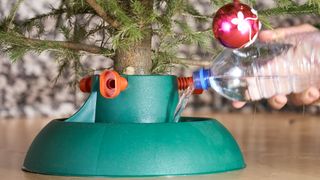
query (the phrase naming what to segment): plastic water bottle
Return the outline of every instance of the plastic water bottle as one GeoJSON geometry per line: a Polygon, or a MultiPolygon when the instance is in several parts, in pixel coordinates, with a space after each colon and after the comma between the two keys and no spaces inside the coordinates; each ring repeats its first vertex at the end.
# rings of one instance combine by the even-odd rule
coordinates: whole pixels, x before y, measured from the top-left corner
{"type": "Polygon", "coordinates": [[[278,94],[288,94],[301,92],[311,86],[320,87],[320,32],[313,32],[315,33],[302,34],[290,37],[285,40],[286,44],[273,43],[267,44],[261,42],[247,48],[236,50],[226,49],[214,60],[210,69],[201,69],[193,74],[194,85],[196,89],[202,89],[206,90],[210,87],[228,99],[242,101],[254,101],[271,97],[278,94]]]}

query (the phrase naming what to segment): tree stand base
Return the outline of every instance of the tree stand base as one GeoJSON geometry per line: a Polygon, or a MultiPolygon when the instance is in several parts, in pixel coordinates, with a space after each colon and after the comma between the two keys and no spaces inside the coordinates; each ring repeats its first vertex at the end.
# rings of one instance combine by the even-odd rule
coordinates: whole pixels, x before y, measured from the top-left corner
{"type": "MultiPolygon", "coordinates": [[[[129,85],[126,91],[114,100],[104,100],[99,94],[97,88],[92,92],[89,98],[80,111],[68,119],[64,120],[53,120],[37,135],[28,151],[23,165],[23,169],[30,172],[44,174],[70,176],[95,176],[118,177],[138,177],[184,175],[205,174],[229,171],[244,168],[245,164],[240,150],[236,142],[229,132],[217,120],[200,118],[182,117],[180,123],[172,123],[170,118],[166,116],[153,123],[128,123],[133,119],[139,119],[130,115],[130,119],[125,119],[126,113],[133,109],[118,109],[125,116],[116,115],[122,122],[108,122],[102,119],[97,120],[98,110],[106,110],[110,104],[126,97],[128,104],[135,102],[133,90],[135,85],[134,81],[143,77],[127,77],[129,85]]],[[[166,90],[163,96],[170,97],[165,105],[167,114],[172,115],[170,108],[176,104],[172,97],[176,97],[176,83],[168,87],[153,87],[157,92],[164,88],[174,89],[175,91],[166,90]]],[[[174,76],[159,76],[156,78],[167,79],[162,82],[172,84],[174,76]]],[[[146,94],[138,101],[148,101],[148,95],[146,94]]],[[[156,104],[142,103],[149,106],[156,104]]],[[[137,107],[132,103],[130,107],[137,107]]],[[[149,122],[149,118],[142,118],[149,122]]],[[[148,113],[154,113],[150,109],[148,113]]],[[[148,92],[158,94],[156,92],[148,92]]]]}

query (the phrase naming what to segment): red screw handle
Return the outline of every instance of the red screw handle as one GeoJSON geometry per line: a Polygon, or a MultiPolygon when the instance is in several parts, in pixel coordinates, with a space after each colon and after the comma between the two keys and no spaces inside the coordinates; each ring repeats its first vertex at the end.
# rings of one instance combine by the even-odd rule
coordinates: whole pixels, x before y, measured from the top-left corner
{"type": "MultiPolygon", "coordinates": [[[[184,90],[188,88],[189,86],[193,84],[193,77],[178,77],[177,79],[178,85],[178,89],[180,90],[184,90]]],[[[195,89],[193,92],[193,94],[202,94],[203,92],[203,90],[201,89],[195,89]]]]}
{"type": "Polygon", "coordinates": [[[92,76],[87,76],[85,77],[80,80],[79,87],[82,92],[86,93],[90,93],[91,91],[92,76]]]}

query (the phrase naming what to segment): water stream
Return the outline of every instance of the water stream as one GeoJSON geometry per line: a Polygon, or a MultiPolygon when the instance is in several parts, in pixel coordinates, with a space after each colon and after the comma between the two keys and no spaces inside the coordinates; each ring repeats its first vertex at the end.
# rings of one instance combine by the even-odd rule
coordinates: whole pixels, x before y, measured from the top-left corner
{"type": "Polygon", "coordinates": [[[179,101],[174,114],[174,122],[179,122],[181,115],[183,111],[186,107],[186,105],[187,105],[191,95],[192,95],[193,91],[194,91],[194,87],[193,84],[190,86],[185,90],[184,90],[179,99],[179,101]]]}

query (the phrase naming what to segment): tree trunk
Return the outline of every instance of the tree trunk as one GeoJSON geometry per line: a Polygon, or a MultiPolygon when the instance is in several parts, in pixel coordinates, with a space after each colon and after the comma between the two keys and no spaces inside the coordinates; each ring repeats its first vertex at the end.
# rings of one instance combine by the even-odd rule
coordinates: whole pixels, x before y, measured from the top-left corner
{"type": "MultiPolygon", "coordinates": [[[[152,31],[151,24],[144,24],[144,32],[148,32],[145,35],[144,39],[140,42],[135,44],[131,47],[124,49],[120,49],[116,50],[115,58],[114,67],[115,70],[121,73],[128,74],[150,74],[151,72],[152,65],[151,54],[151,47],[152,31]]],[[[148,14],[151,14],[153,10],[153,0],[141,0],[141,2],[147,10],[149,10],[148,14]]]]}
{"type": "Polygon", "coordinates": [[[116,51],[114,69],[115,67],[115,70],[121,73],[128,74],[150,74],[151,72],[152,63],[151,58],[151,35],[148,35],[142,42],[138,43],[127,49],[119,49],[116,51]]]}

